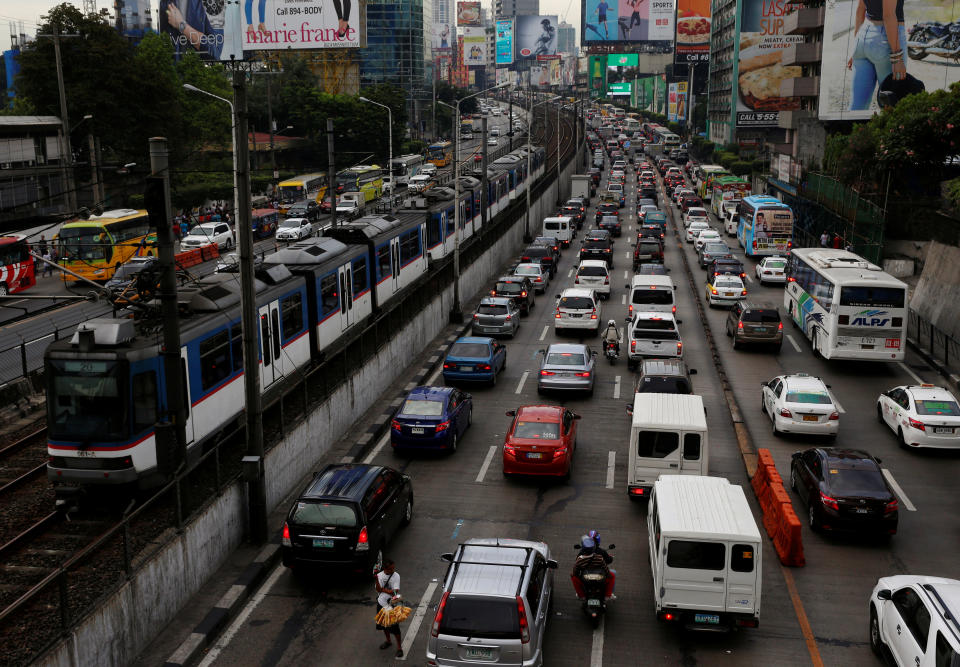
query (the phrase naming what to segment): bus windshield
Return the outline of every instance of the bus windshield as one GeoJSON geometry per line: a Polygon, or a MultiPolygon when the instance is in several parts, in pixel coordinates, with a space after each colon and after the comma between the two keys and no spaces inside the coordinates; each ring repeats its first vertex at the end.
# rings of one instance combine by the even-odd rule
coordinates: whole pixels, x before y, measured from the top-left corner
{"type": "Polygon", "coordinates": [[[62,258],[88,261],[93,260],[107,260],[107,251],[110,245],[103,245],[110,242],[103,227],[86,226],[82,227],[74,227],[64,226],[58,236],[60,247],[60,254],[62,258]]]}

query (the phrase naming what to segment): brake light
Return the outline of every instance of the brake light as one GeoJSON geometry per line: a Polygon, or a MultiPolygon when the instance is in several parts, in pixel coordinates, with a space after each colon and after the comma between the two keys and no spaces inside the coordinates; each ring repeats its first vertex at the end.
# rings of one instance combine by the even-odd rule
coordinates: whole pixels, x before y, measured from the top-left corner
{"type": "Polygon", "coordinates": [[[605,285],[609,285],[610,283],[609,276],[606,276],[604,279],[604,283],[605,285]]]}
{"type": "Polygon", "coordinates": [[[560,319],[561,317],[560,311],[559,308],[557,308],[555,316],[555,318],[560,319]]]}
{"type": "Polygon", "coordinates": [[[591,319],[595,320],[597,317],[596,309],[594,308],[591,315],[591,319]]]}
{"type": "Polygon", "coordinates": [[[520,595],[516,596],[519,621],[521,634],[521,640],[524,644],[529,643],[530,637],[528,623],[525,611],[525,606],[520,595]]]}
{"type": "Polygon", "coordinates": [[[922,422],[909,417],[909,426],[916,429],[921,431],[925,431],[925,424],[922,422]]]}
{"type": "Polygon", "coordinates": [[[491,296],[496,296],[496,290],[491,290],[490,292],[491,296]]]}
{"type": "Polygon", "coordinates": [[[717,289],[715,288],[711,288],[711,292],[713,295],[717,295],[718,293],[717,289]]]}
{"type": "Polygon", "coordinates": [[[741,272],[739,275],[741,279],[745,279],[746,277],[746,276],[745,272],[741,272]]]}
{"type": "Polygon", "coordinates": [[[672,313],[675,314],[676,314],[676,305],[672,306],[672,313]]]}
{"type": "Polygon", "coordinates": [[[491,365],[489,364],[478,364],[477,367],[480,370],[491,370],[491,365]]]}
{"type": "Polygon", "coordinates": [[[830,420],[839,420],[839,413],[835,411],[830,414],[829,419],[830,420]]]}
{"type": "Polygon", "coordinates": [[[551,371],[545,370],[541,370],[540,373],[541,376],[550,376],[555,375],[555,373],[551,371]]]}
{"type": "Polygon", "coordinates": [[[753,250],[757,248],[757,242],[754,240],[752,243],[753,250]]]}
{"type": "Polygon", "coordinates": [[[827,495],[822,492],[820,492],[821,501],[823,505],[837,511],[839,510],[839,506],[837,500],[827,495]]]}
{"type": "Polygon", "coordinates": [[[369,541],[368,534],[366,526],[363,526],[359,534],[356,547],[356,551],[369,551],[369,541]]]}
{"type": "Polygon", "coordinates": [[[554,459],[559,458],[566,455],[567,453],[567,448],[558,448],[553,451],[553,457],[554,459]]]}
{"type": "Polygon", "coordinates": [[[792,241],[788,241],[787,244],[787,249],[793,248],[792,247],[792,241]]]}
{"type": "Polygon", "coordinates": [[[780,416],[786,418],[792,418],[793,416],[790,410],[783,408],[779,411],[780,416]]]}
{"type": "Polygon", "coordinates": [[[475,318],[473,319],[479,319],[479,314],[477,313],[475,313],[473,317],[475,318]]]}
{"type": "Polygon", "coordinates": [[[526,291],[522,291],[520,295],[522,297],[526,297],[527,295],[526,291]]]}
{"type": "Polygon", "coordinates": [[[400,431],[402,430],[402,426],[400,422],[396,419],[392,419],[391,422],[391,429],[396,431],[400,431]]]}
{"type": "Polygon", "coordinates": [[[744,288],[741,292],[741,295],[744,296],[747,294],[747,290],[745,289],[744,288]]]}
{"type": "Polygon", "coordinates": [[[677,345],[677,352],[678,356],[682,354],[682,342],[678,342],[677,345]]]}
{"type": "Polygon", "coordinates": [[[454,369],[456,368],[456,364],[448,362],[443,363],[443,368],[449,370],[454,369]]]}
{"type": "Polygon", "coordinates": [[[290,530],[288,525],[285,521],[283,528],[282,535],[282,546],[287,547],[292,547],[292,544],[290,530]]]}
{"type": "Polygon", "coordinates": [[[437,609],[431,630],[431,634],[434,638],[438,636],[439,625],[442,619],[446,602],[449,595],[449,591],[443,593],[443,595],[437,609]]]}
{"type": "Polygon", "coordinates": [[[741,321],[739,322],[738,323],[738,330],[742,331],[744,329],[743,322],[741,321]]]}
{"type": "Polygon", "coordinates": [[[636,350],[636,341],[631,341],[631,352],[635,352],[636,350]]]}
{"type": "MultiPolygon", "coordinates": [[[[439,433],[448,429],[450,425],[450,421],[443,421],[445,422],[438,423],[435,428],[435,433],[439,433]]],[[[478,365],[478,368],[483,369],[483,365],[478,365]]],[[[489,366],[486,367],[489,369],[489,366]]]]}
{"type": "Polygon", "coordinates": [[[511,321],[512,317],[512,316],[508,314],[508,315],[505,316],[505,321],[511,321]]]}
{"type": "Polygon", "coordinates": [[[588,377],[590,376],[590,372],[579,372],[574,374],[576,375],[574,376],[581,377],[588,377]]]}
{"type": "Polygon", "coordinates": [[[895,499],[885,504],[884,514],[889,514],[898,511],[898,500],[895,499]]]}
{"type": "Polygon", "coordinates": [[[632,316],[633,308],[633,304],[629,305],[628,312],[630,316],[632,316]]]}
{"type": "Polygon", "coordinates": [[[513,456],[515,455],[515,447],[511,445],[505,444],[504,445],[504,453],[513,456]]]}

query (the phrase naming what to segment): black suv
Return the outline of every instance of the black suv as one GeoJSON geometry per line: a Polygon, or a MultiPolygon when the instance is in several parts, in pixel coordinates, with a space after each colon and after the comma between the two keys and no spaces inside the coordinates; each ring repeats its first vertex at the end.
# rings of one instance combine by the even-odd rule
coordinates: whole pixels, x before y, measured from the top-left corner
{"type": "Polygon", "coordinates": [[[685,362],[681,359],[644,359],[641,363],[638,377],[635,386],[635,393],[693,394],[691,376],[697,373],[696,369],[688,369],[685,362]]]}
{"type": "Polygon", "coordinates": [[[585,214],[584,209],[580,205],[566,204],[560,208],[560,212],[556,215],[563,217],[571,217],[575,223],[578,230],[581,227],[585,220],[585,214]]]}
{"type": "Polygon", "coordinates": [[[707,266],[708,276],[728,274],[739,276],[742,280],[746,281],[746,274],[743,265],[738,259],[731,257],[713,259],[707,266]]]}
{"type": "Polygon", "coordinates": [[[551,280],[556,276],[557,266],[554,260],[554,252],[551,245],[541,244],[534,243],[527,247],[520,256],[520,263],[526,263],[539,262],[550,271],[551,280]]]}
{"type": "Polygon", "coordinates": [[[583,241],[579,253],[579,261],[591,259],[598,260],[604,260],[607,264],[608,268],[613,268],[613,261],[612,242],[608,235],[602,237],[594,235],[586,237],[583,241]]]}
{"type": "Polygon", "coordinates": [[[612,215],[619,216],[619,206],[615,203],[602,203],[597,206],[595,214],[595,223],[597,223],[606,215],[612,215]]]}
{"type": "Polygon", "coordinates": [[[501,277],[497,280],[494,289],[490,291],[491,296],[503,297],[512,299],[523,315],[528,315],[535,304],[534,288],[528,277],[513,275],[501,277]]]}
{"type": "Polygon", "coordinates": [[[285,216],[291,218],[305,218],[311,221],[318,220],[321,212],[319,204],[313,200],[303,200],[290,205],[285,216]]]}
{"type": "Polygon", "coordinates": [[[284,566],[294,568],[315,566],[346,568],[365,575],[382,568],[383,556],[388,543],[402,526],[409,524],[413,511],[413,489],[410,477],[391,468],[364,464],[332,464],[317,474],[300,494],[289,511],[283,527],[281,552],[284,566]]]}

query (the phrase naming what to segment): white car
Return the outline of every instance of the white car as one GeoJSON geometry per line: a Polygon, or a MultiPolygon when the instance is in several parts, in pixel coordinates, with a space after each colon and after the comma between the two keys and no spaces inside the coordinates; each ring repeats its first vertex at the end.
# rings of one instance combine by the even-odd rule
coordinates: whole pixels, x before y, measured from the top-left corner
{"type": "Polygon", "coordinates": [[[768,283],[773,283],[786,284],[786,269],[787,259],[780,256],[769,256],[763,258],[757,265],[755,269],[755,273],[758,280],[761,284],[768,283]]]}
{"type": "Polygon", "coordinates": [[[626,162],[623,160],[616,160],[612,165],[611,169],[617,171],[624,172],[626,169],[626,162]]]}
{"type": "Polygon", "coordinates": [[[430,174],[421,173],[410,178],[408,189],[412,192],[422,192],[430,188],[434,183],[433,178],[430,174]]]}
{"type": "Polygon", "coordinates": [[[683,222],[684,226],[688,226],[692,220],[701,220],[709,222],[709,215],[706,209],[699,207],[690,207],[687,212],[683,214],[683,222]]]}
{"type": "Polygon", "coordinates": [[[207,222],[195,226],[189,230],[187,235],[181,240],[180,245],[183,250],[195,249],[215,243],[221,250],[230,250],[234,245],[234,237],[229,225],[225,222],[207,222]]]}
{"type": "Polygon", "coordinates": [[[649,311],[637,310],[627,320],[626,340],[628,347],[628,369],[633,370],[644,357],[682,357],[683,346],[676,318],[671,312],[649,311]]]}
{"type": "Polygon", "coordinates": [[[602,306],[599,298],[593,289],[575,288],[567,288],[559,295],[554,319],[555,331],[559,331],[568,329],[591,330],[594,335],[601,331],[602,314],[602,306]]]}
{"type": "Polygon", "coordinates": [[[695,248],[699,250],[703,247],[705,243],[712,242],[716,242],[723,243],[720,233],[715,230],[707,228],[699,232],[694,241],[695,248]]]}
{"type": "Polygon", "coordinates": [[[311,236],[313,232],[313,225],[307,218],[288,218],[280,222],[276,234],[277,241],[296,241],[311,236]]]}
{"type": "Polygon", "coordinates": [[[693,243],[697,235],[702,231],[709,229],[709,224],[705,221],[695,221],[691,222],[686,231],[686,241],[689,243],[693,243]]]}
{"type": "Polygon", "coordinates": [[[519,263],[514,270],[514,275],[523,276],[529,278],[534,287],[535,292],[544,293],[550,281],[550,272],[541,263],[519,263]]]}
{"type": "Polygon", "coordinates": [[[956,397],[947,389],[928,384],[917,386],[898,386],[880,395],[877,402],[877,419],[888,425],[904,446],[939,448],[960,448],[960,406],[956,397]]]}
{"type": "Polygon", "coordinates": [[[829,392],[827,385],[819,378],[803,373],[778,376],[767,382],[762,384],[762,410],[771,418],[773,434],[778,437],[781,433],[795,433],[827,436],[831,441],[836,439],[839,428],[839,412],[829,392]]]}
{"type": "Polygon", "coordinates": [[[712,276],[708,279],[705,296],[707,300],[708,306],[712,307],[716,305],[726,305],[731,306],[737,302],[746,298],[746,290],[742,281],[739,276],[724,274],[712,276]]]}
{"type": "Polygon", "coordinates": [[[576,286],[589,288],[594,290],[602,299],[609,299],[611,287],[609,270],[604,260],[582,260],[578,266],[574,282],[576,286]]]}
{"type": "Polygon", "coordinates": [[[497,146],[499,142],[497,138],[492,136],[488,138],[487,145],[490,146],[497,146]]]}
{"type": "Polygon", "coordinates": [[[956,616],[960,603],[960,580],[918,575],[896,575],[878,579],[869,600],[870,610],[869,632],[871,648],[880,659],[886,662],[888,652],[896,665],[915,667],[960,666],[960,625],[956,616]]]}
{"type": "Polygon", "coordinates": [[[432,163],[426,163],[421,165],[419,170],[419,174],[431,176],[436,176],[438,169],[436,165],[432,163]]]}

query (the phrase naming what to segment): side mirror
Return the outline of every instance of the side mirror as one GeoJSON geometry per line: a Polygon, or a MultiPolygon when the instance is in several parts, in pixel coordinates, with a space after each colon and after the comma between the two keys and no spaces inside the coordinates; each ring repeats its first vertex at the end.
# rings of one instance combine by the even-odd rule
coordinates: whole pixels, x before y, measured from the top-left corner
{"type": "Polygon", "coordinates": [[[688,369],[688,373],[691,375],[696,375],[697,373],[697,369],[688,369]]]}
{"type": "Polygon", "coordinates": [[[573,545],[575,550],[579,550],[581,547],[581,545],[579,544],[575,544],[573,545]]]}
{"type": "Polygon", "coordinates": [[[628,415],[632,416],[633,412],[633,405],[628,403],[626,406],[625,411],[628,415]]]}
{"type": "Polygon", "coordinates": [[[677,324],[682,324],[683,322],[684,321],[680,319],[676,319],[677,324]]]}
{"type": "Polygon", "coordinates": [[[631,321],[630,317],[625,317],[624,320],[624,322],[629,324],[631,321]]]}
{"type": "Polygon", "coordinates": [[[615,546],[616,545],[611,543],[611,544],[608,545],[607,550],[612,550],[616,548],[615,546]]]}
{"type": "Polygon", "coordinates": [[[881,600],[890,600],[892,597],[892,592],[888,589],[882,589],[877,592],[877,598],[881,600]]]}
{"type": "Polygon", "coordinates": [[[546,561],[546,566],[548,569],[552,569],[554,570],[558,568],[558,563],[554,560],[550,559],[546,561]]]}
{"type": "Polygon", "coordinates": [[[630,287],[630,285],[629,284],[625,284],[624,287],[625,289],[629,289],[630,287]]]}
{"type": "Polygon", "coordinates": [[[505,412],[506,416],[510,416],[512,417],[516,416],[516,411],[514,410],[509,410],[505,412]]]}
{"type": "Polygon", "coordinates": [[[440,560],[445,561],[449,563],[453,562],[454,555],[451,553],[445,553],[440,556],[440,560]]]}
{"type": "Polygon", "coordinates": [[[466,393],[465,392],[464,397],[467,399],[473,399],[472,394],[466,393]]]}
{"type": "Polygon", "coordinates": [[[582,417],[580,414],[574,413],[573,417],[575,420],[579,420],[583,418],[582,417]]]}
{"type": "Polygon", "coordinates": [[[558,293],[556,296],[557,299],[560,299],[561,297],[560,293],[559,295],[558,293]]]}

